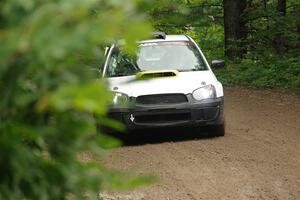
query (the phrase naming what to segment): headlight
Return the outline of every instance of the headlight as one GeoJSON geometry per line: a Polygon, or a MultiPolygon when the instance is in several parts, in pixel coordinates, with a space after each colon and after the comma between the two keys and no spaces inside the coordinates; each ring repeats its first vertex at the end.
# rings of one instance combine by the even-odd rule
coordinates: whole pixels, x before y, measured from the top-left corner
{"type": "Polygon", "coordinates": [[[207,99],[216,98],[216,94],[215,87],[212,85],[206,85],[208,86],[204,86],[193,91],[192,95],[195,100],[202,100],[207,99]]]}
{"type": "Polygon", "coordinates": [[[116,105],[123,105],[127,103],[129,98],[128,95],[121,93],[117,93],[119,92],[115,93],[113,100],[113,104],[116,105]]]}

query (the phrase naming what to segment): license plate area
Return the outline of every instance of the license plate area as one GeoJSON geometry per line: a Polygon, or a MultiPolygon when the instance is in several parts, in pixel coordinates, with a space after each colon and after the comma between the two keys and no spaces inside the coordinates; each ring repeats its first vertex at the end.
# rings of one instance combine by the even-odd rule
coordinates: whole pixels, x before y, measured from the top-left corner
{"type": "Polygon", "coordinates": [[[169,109],[165,109],[163,110],[150,110],[146,112],[136,113],[135,114],[135,122],[138,123],[165,123],[174,122],[187,121],[191,120],[191,114],[190,110],[185,110],[169,109]]]}

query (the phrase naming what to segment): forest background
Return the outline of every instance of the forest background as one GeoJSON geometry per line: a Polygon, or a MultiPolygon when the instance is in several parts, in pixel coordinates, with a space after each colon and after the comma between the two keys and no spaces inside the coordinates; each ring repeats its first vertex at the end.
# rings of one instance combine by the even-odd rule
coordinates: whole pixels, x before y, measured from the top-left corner
{"type": "Polygon", "coordinates": [[[168,33],[180,33],[190,35],[195,39],[207,56],[208,60],[219,59],[224,59],[228,62],[226,69],[216,71],[218,78],[226,85],[239,85],[266,88],[279,88],[300,89],[300,0],[177,0],[171,4],[167,1],[161,1],[165,3],[157,3],[150,12],[154,26],[158,30],[164,31],[168,33]]]}

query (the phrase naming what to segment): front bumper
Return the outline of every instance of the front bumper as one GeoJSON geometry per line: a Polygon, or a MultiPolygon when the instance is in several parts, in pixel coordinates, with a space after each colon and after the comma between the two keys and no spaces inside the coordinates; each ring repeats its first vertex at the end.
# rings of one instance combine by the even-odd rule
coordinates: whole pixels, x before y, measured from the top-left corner
{"type": "Polygon", "coordinates": [[[109,111],[108,116],[113,119],[117,120],[121,122],[126,126],[128,130],[148,128],[162,127],[183,126],[191,126],[198,127],[196,126],[218,125],[224,123],[224,100],[222,96],[221,98],[204,100],[200,102],[174,104],[160,105],[135,105],[130,108],[116,108],[112,107],[109,111]]]}

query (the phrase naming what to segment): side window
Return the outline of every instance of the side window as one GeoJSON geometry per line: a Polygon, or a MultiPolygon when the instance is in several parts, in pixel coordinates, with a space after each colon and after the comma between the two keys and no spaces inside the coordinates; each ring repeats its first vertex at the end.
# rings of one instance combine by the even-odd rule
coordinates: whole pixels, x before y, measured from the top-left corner
{"type": "Polygon", "coordinates": [[[115,76],[116,72],[115,71],[117,67],[117,54],[113,52],[110,59],[108,66],[107,72],[107,76],[115,76]]]}
{"type": "Polygon", "coordinates": [[[115,49],[111,55],[108,65],[107,74],[108,77],[124,76],[133,75],[140,71],[134,60],[129,56],[118,49],[115,49]]]}

